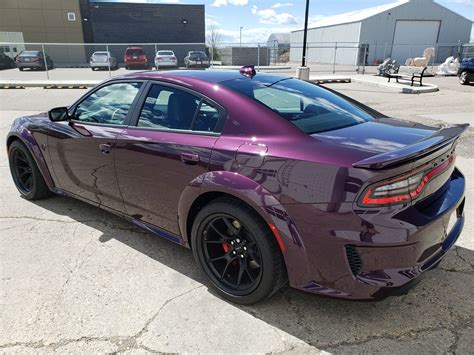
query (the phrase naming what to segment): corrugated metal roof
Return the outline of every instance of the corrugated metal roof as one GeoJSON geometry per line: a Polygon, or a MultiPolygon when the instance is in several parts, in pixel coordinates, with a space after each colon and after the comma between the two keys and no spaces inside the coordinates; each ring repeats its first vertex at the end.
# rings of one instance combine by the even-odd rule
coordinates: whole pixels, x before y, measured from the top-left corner
{"type": "MultiPolygon", "coordinates": [[[[348,23],[358,22],[378,14],[394,8],[407,3],[411,0],[400,0],[400,1],[378,6],[350,12],[328,17],[324,18],[317,22],[311,25],[311,29],[322,27],[326,27],[348,23]]],[[[293,32],[302,31],[302,30],[293,31],[293,32]]]]}

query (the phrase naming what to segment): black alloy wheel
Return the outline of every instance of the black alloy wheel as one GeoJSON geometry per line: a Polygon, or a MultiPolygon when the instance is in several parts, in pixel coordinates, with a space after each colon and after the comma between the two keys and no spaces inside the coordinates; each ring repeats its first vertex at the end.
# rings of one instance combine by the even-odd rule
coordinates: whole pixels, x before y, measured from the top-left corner
{"type": "Polygon", "coordinates": [[[192,226],[191,237],[191,245],[196,262],[209,279],[212,285],[219,295],[233,302],[243,304],[253,304],[271,296],[287,283],[286,270],[282,253],[272,232],[267,224],[252,208],[238,200],[223,197],[215,200],[203,207],[197,215],[192,226]]]}
{"type": "Polygon", "coordinates": [[[21,141],[15,140],[10,145],[8,150],[10,170],[15,185],[22,196],[29,200],[35,200],[44,198],[49,196],[52,194],[47,185],[40,171],[37,166],[35,161],[28,149],[21,141]]]}
{"type": "Polygon", "coordinates": [[[207,222],[203,232],[204,236],[201,240],[204,257],[208,269],[212,274],[216,281],[220,282],[225,290],[230,293],[238,295],[244,295],[249,293],[257,287],[261,279],[262,269],[262,258],[260,250],[251,231],[238,220],[226,214],[219,214],[211,217],[207,222]]]}

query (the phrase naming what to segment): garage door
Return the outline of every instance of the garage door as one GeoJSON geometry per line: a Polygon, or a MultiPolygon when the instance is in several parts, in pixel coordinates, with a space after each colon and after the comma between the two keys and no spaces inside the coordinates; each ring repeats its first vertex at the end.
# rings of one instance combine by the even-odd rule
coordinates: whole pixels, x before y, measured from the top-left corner
{"type": "Polygon", "coordinates": [[[440,24],[440,21],[419,21],[397,20],[395,30],[392,52],[392,58],[396,59],[399,63],[404,64],[407,58],[414,57],[421,57],[424,49],[428,47],[434,47],[437,42],[440,24]]]}

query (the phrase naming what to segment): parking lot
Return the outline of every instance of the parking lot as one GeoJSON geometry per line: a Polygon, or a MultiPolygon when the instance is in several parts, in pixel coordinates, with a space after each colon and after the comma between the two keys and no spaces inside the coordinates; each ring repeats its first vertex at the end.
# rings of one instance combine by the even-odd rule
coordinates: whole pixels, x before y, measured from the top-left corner
{"type": "MultiPolygon", "coordinates": [[[[10,177],[5,145],[0,147],[0,351],[8,353],[45,352],[113,353],[178,352],[247,352],[352,353],[391,352],[396,354],[417,353],[472,353],[474,346],[474,188],[474,129],[470,128],[459,145],[457,164],[468,179],[465,228],[455,247],[436,270],[432,271],[408,294],[389,298],[380,302],[353,302],[323,298],[286,288],[266,302],[251,306],[237,306],[224,301],[215,295],[197,269],[190,251],[136,228],[114,215],[70,198],[58,197],[32,202],[20,198],[10,177]]],[[[452,77],[426,79],[440,86],[440,92],[418,95],[406,95],[360,84],[333,84],[329,86],[391,116],[431,124],[474,122],[474,86],[463,87],[452,77]]],[[[14,118],[70,104],[86,90],[47,90],[40,87],[20,90],[0,90],[0,138],[4,139],[14,118]]],[[[84,69],[76,69],[95,75],[108,76],[108,72],[94,72],[84,69]]],[[[50,72],[60,73],[60,68],[50,72]]]]}

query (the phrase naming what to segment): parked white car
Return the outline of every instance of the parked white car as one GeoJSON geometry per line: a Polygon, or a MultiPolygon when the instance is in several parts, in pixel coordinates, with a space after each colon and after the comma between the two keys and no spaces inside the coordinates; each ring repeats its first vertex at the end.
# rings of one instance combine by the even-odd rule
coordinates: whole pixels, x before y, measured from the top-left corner
{"type": "Polygon", "coordinates": [[[177,59],[173,51],[171,50],[160,50],[156,53],[154,61],[155,61],[155,68],[158,70],[162,68],[177,68],[178,66],[177,59]]]}
{"type": "Polygon", "coordinates": [[[97,69],[108,69],[110,66],[110,69],[114,70],[118,69],[118,63],[116,58],[112,56],[109,52],[105,51],[98,51],[93,53],[90,59],[90,66],[93,71],[97,69]]]}

